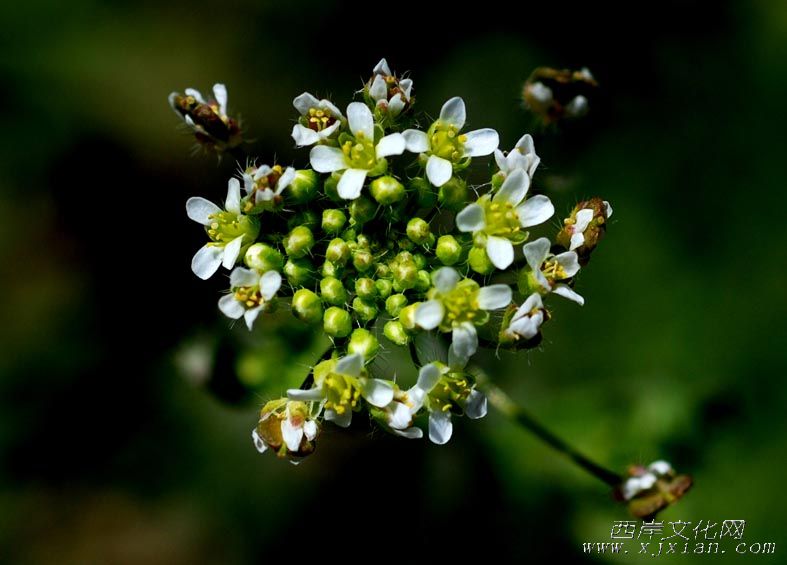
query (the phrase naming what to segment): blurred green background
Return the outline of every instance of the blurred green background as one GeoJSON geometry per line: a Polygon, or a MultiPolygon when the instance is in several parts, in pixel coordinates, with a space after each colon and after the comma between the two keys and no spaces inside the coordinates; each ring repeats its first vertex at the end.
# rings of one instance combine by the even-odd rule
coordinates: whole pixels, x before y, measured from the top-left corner
{"type": "MultiPolygon", "coordinates": [[[[604,561],[582,555],[582,541],[609,541],[611,522],[627,518],[605,487],[496,414],[476,422],[461,421],[447,447],[395,439],[361,426],[347,434],[326,429],[316,454],[297,468],[255,451],[248,436],[265,395],[281,393],[281,377],[297,378],[320,349],[290,327],[250,335],[221,316],[215,304],[225,280],[198,281],[188,265],[204,234],[184,216],[184,201],[193,194],[220,201],[235,163],[190,155],[192,143],[165,102],[169,91],[227,83],[232,111],[241,114],[262,160],[305,165],[307,154],[291,147],[292,98],[305,90],[332,97],[343,108],[382,55],[399,71],[411,70],[419,105],[434,115],[450,95],[465,97],[471,127],[496,127],[507,150],[532,123],[518,97],[524,80],[536,65],[591,69],[602,86],[586,120],[555,131],[533,130],[542,164],[535,182],[546,188],[562,214],[579,199],[600,194],[615,206],[610,231],[576,288],[588,299],[584,308],[557,301],[541,350],[502,357],[495,377],[513,397],[552,429],[614,470],[664,457],[695,478],[695,489],[661,516],[667,521],[746,519],[746,542],[777,542],[774,556],[665,556],[672,562],[783,562],[785,427],[785,247],[787,237],[781,212],[787,180],[784,101],[787,97],[787,8],[783,2],[672,2],[605,12],[594,3],[488,5],[469,10],[414,4],[234,1],[113,2],[36,0],[4,6],[0,39],[0,235],[0,563],[250,563],[282,558],[388,562],[455,561],[470,547],[515,561],[604,561]],[[269,361],[235,352],[245,342],[269,361]],[[215,369],[206,371],[204,352],[215,351],[215,369]]],[[[614,561],[639,563],[635,554],[614,561]]]]}

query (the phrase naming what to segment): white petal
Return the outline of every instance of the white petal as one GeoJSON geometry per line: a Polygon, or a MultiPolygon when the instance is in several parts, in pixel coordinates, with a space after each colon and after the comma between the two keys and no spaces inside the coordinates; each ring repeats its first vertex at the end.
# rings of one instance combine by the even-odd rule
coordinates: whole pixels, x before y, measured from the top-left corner
{"type": "Polygon", "coordinates": [[[520,169],[516,169],[507,176],[500,189],[493,197],[493,202],[507,202],[516,207],[520,204],[525,197],[530,185],[530,178],[524,170],[520,169]]]}
{"type": "Polygon", "coordinates": [[[385,79],[379,74],[375,76],[369,89],[369,94],[373,99],[377,101],[382,100],[387,100],[388,88],[385,79]]]}
{"type": "Polygon", "coordinates": [[[376,155],[378,159],[393,155],[400,155],[404,152],[406,143],[405,144],[405,139],[401,133],[393,133],[382,138],[378,143],[376,147],[376,155]]]}
{"type": "Polygon", "coordinates": [[[582,246],[585,242],[585,238],[583,233],[578,232],[571,235],[569,250],[574,250],[582,246]]]}
{"type": "Polygon", "coordinates": [[[429,437],[432,442],[441,446],[450,440],[452,433],[452,425],[450,412],[443,412],[438,410],[430,413],[429,420],[429,437]]]}
{"type": "Polygon", "coordinates": [[[259,436],[257,432],[256,427],[252,432],[252,437],[255,447],[259,453],[263,453],[267,450],[267,446],[264,442],[259,436]]]}
{"type": "Polygon", "coordinates": [[[240,214],[240,201],[241,197],[240,192],[240,181],[236,178],[231,178],[228,182],[228,187],[227,196],[225,202],[225,208],[226,210],[235,214],[240,214]]]}
{"type": "Polygon", "coordinates": [[[205,281],[212,276],[218,269],[222,262],[222,258],[225,250],[220,247],[211,244],[207,244],[199,249],[193,257],[191,264],[191,268],[194,274],[205,281]]]}
{"type": "Polygon", "coordinates": [[[609,202],[607,201],[603,201],[604,204],[606,209],[607,218],[608,220],[611,216],[613,212],[613,210],[609,202]]]}
{"type": "Polygon", "coordinates": [[[260,305],[245,311],[244,316],[244,320],[250,332],[253,328],[253,325],[259,315],[262,311],[263,306],[260,305]]]}
{"type": "Polygon", "coordinates": [[[388,424],[391,428],[402,430],[410,426],[412,419],[412,415],[409,408],[404,404],[400,402],[392,402],[389,407],[388,424]]]}
{"type": "Polygon", "coordinates": [[[553,293],[562,296],[579,304],[584,306],[584,298],[568,286],[564,284],[557,284],[552,290],[553,293]]]}
{"type": "Polygon", "coordinates": [[[531,227],[542,223],[551,218],[554,213],[554,207],[549,198],[543,195],[536,195],[524,201],[526,202],[517,208],[517,213],[522,227],[531,227]]]}
{"type": "Polygon", "coordinates": [[[244,236],[241,235],[229,242],[224,248],[222,264],[225,269],[231,269],[236,263],[242,244],[244,236]]]}
{"type": "Polygon", "coordinates": [[[525,316],[513,321],[507,330],[512,333],[517,334],[526,339],[531,339],[538,334],[541,323],[543,323],[543,314],[540,312],[532,316],[525,316]]]}
{"type": "Polygon", "coordinates": [[[514,251],[513,244],[507,239],[495,236],[488,236],[486,246],[486,251],[489,258],[493,265],[500,270],[504,270],[512,264],[514,259],[514,251]]]}
{"type": "Polygon", "coordinates": [[[540,271],[540,268],[549,252],[550,246],[550,241],[544,237],[528,243],[523,246],[523,252],[527,262],[533,271],[540,271]]]}
{"type": "Polygon", "coordinates": [[[191,88],[186,88],[184,92],[186,96],[191,96],[195,98],[199,103],[205,104],[206,102],[203,97],[201,93],[195,89],[191,88]]]}
{"type": "Polygon", "coordinates": [[[367,171],[359,169],[346,169],[342,175],[337,186],[337,190],[340,197],[347,200],[353,200],[359,197],[361,193],[366,177],[367,171]]]}
{"type": "Polygon", "coordinates": [[[577,212],[575,218],[575,223],[573,227],[575,233],[581,233],[585,231],[592,220],[594,215],[594,211],[588,207],[577,212]]]}
{"type": "Polygon", "coordinates": [[[300,400],[305,402],[312,401],[321,401],[326,396],[321,386],[307,390],[297,389],[287,389],[287,397],[293,400],[300,400]]]}
{"type": "Polygon", "coordinates": [[[296,172],[293,167],[287,167],[279,179],[276,184],[276,192],[277,194],[281,193],[284,189],[290,185],[295,178],[296,172]]]}
{"type": "Polygon", "coordinates": [[[478,341],[476,330],[472,323],[466,322],[458,326],[454,327],[452,335],[452,343],[449,349],[449,366],[463,368],[467,363],[470,357],[477,351],[478,341]]]}
{"type": "Polygon", "coordinates": [[[319,107],[324,110],[325,110],[330,114],[335,117],[339,118],[343,118],[343,115],[339,108],[335,106],[332,102],[326,99],[320,100],[319,107]]]}
{"type": "Polygon", "coordinates": [[[478,303],[480,308],[484,310],[494,310],[507,307],[512,302],[512,288],[505,284],[494,284],[480,289],[478,296],[478,303]]]}
{"type": "Polygon", "coordinates": [[[339,359],[334,369],[334,372],[345,375],[348,375],[354,377],[358,377],[361,373],[364,364],[363,355],[356,353],[354,353],[339,359]]]}
{"type": "Polygon", "coordinates": [[[546,105],[551,103],[553,99],[553,95],[552,90],[541,82],[536,82],[529,87],[528,92],[533,98],[543,105],[546,105]]]}
{"type": "Polygon", "coordinates": [[[462,98],[458,97],[453,97],[444,103],[441,109],[439,120],[454,126],[458,129],[460,129],[464,126],[466,119],[466,111],[465,104],[462,98]]]}
{"type": "Polygon", "coordinates": [[[301,147],[313,145],[319,141],[320,137],[317,132],[304,126],[301,124],[294,124],[291,135],[297,147],[301,147]]]}
{"type": "Polygon", "coordinates": [[[282,437],[289,451],[294,452],[298,452],[300,448],[300,444],[304,433],[301,426],[297,427],[293,426],[289,418],[284,418],[281,423],[281,427],[282,437]]]}
{"type": "Polygon", "coordinates": [[[532,293],[518,309],[512,318],[513,321],[524,316],[528,314],[535,309],[539,308],[543,308],[543,303],[540,294],[536,293],[532,293]]]}
{"type": "Polygon", "coordinates": [[[430,147],[429,139],[426,133],[415,129],[409,129],[402,132],[405,139],[407,152],[419,153],[427,151],[430,147]]]}
{"type": "Polygon", "coordinates": [[[393,117],[398,116],[405,107],[405,102],[404,98],[401,93],[397,93],[392,97],[388,103],[388,113],[393,117]]]}
{"type": "Polygon", "coordinates": [[[442,302],[438,300],[430,300],[420,304],[417,308],[415,314],[415,323],[424,329],[430,330],[436,328],[442,322],[445,312],[442,302]]]}
{"type": "Polygon", "coordinates": [[[232,319],[238,319],[245,313],[245,309],[235,298],[234,294],[228,294],[221,297],[218,302],[218,307],[223,314],[232,319]]]}
{"type": "Polygon", "coordinates": [[[572,277],[580,270],[577,253],[573,251],[569,251],[560,254],[555,257],[555,259],[565,272],[567,278],[572,277]]]}
{"type": "Polygon", "coordinates": [[[509,168],[507,160],[502,151],[497,148],[494,152],[494,157],[497,165],[500,170],[504,172],[508,172],[509,168]]]}
{"type": "Polygon", "coordinates": [[[336,122],[320,131],[317,135],[320,140],[324,140],[330,137],[337,129],[341,127],[342,123],[337,120],[336,122]]]}
{"type": "Polygon", "coordinates": [[[219,106],[219,111],[222,116],[227,116],[227,110],[228,96],[226,86],[223,84],[218,83],[213,86],[214,97],[219,106]]]}
{"type": "Polygon", "coordinates": [[[589,106],[587,98],[581,95],[578,95],[571,100],[565,107],[565,112],[567,116],[574,117],[581,117],[587,114],[589,106]]]}
{"type": "Polygon", "coordinates": [[[432,154],[427,161],[426,171],[427,176],[432,184],[437,187],[440,187],[450,180],[453,171],[452,164],[447,160],[432,154]]]}
{"type": "Polygon", "coordinates": [[[336,413],[333,409],[325,409],[325,420],[330,421],[339,426],[345,428],[349,427],[351,423],[352,414],[352,410],[346,410],[341,414],[336,413]]]}
{"type": "Polygon", "coordinates": [[[487,399],[485,395],[479,391],[474,389],[470,393],[466,401],[465,410],[465,414],[471,419],[476,419],[483,418],[487,413],[487,399]]]}
{"type": "Polygon", "coordinates": [[[652,463],[648,466],[648,470],[657,475],[666,475],[672,473],[673,469],[667,461],[659,460],[652,463]]]}
{"type": "Polygon", "coordinates": [[[524,134],[517,142],[515,145],[515,150],[517,150],[523,154],[531,154],[535,155],[535,151],[533,139],[530,134],[524,134]]]}
{"type": "Polygon", "coordinates": [[[305,115],[311,108],[315,108],[319,106],[319,102],[314,96],[307,92],[305,92],[293,99],[293,106],[298,110],[301,115],[305,115]]]}
{"type": "Polygon", "coordinates": [[[435,363],[430,363],[420,368],[416,387],[427,393],[431,392],[441,378],[442,373],[439,368],[435,363]]]}
{"type": "Polygon", "coordinates": [[[382,74],[388,76],[392,75],[391,71],[385,58],[382,58],[373,69],[373,74],[378,74],[376,75],[382,74]]]}
{"type": "Polygon", "coordinates": [[[460,280],[460,274],[454,269],[450,267],[443,267],[434,272],[432,277],[433,283],[438,292],[442,293],[446,293],[452,290],[460,280]]]}
{"type": "Polygon", "coordinates": [[[366,104],[359,102],[351,102],[347,108],[347,112],[349,127],[350,131],[357,137],[361,134],[368,140],[374,140],[374,120],[370,109],[366,104]]]}
{"type": "Polygon", "coordinates": [[[388,382],[378,379],[363,379],[361,391],[362,395],[371,405],[383,408],[392,402],[394,394],[393,386],[388,382]]]}
{"type": "Polygon", "coordinates": [[[306,438],[310,441],[314,439],[317,435],[318,431],[318,426],[314,420],[307,420],[303,425],[304,434],[306,438]]]}
{"type": "Polygon", "coordinates": [[[466,140],[464,143],[465,154],[474,157],[489,155],[498,147],[499,141],[499,134],[493,129],[487,128],[471,131],[466,134],[466,140]]]}
{"type": "Polygon", "coordinates": [[[469,204],[457,214],[455,220],[457,228],[462,232],[473,232],[482,230],[485,226],[485,215],[483,207],[476,203],[469,204]]]}
{"type": "Polygon", "coordinates": [[[260,281],[260,276],[256,271],[242,267],[237,267],[230,273],[230,284],[231,288],[244,287],[250,287],[257,286],[260,281]]]}
{"type": "Polygon", "coordinates": [[[404,94],[406,101],[410,101],[412,86],[413,88],[413,83],[412,79],[407,78],[399,80],[399,85],[400,89],[404,92],[404,94]]]}
{"type": "Polygon", "coordinates": [[[281,275],[275,271],[268,271],[263,274],[259,281],[261,294],[265,300],[271,300],[278,291],[281,285],[282,279],[281,275]]]}
{"type": "Polygon", "coordinates": [[[413,427],[402,430],[392,429],[392,432],[397,435],[410,439],[419,439],[423,437],[423,432],[420,428],[416,427],[413,427]]]}
{"type": "Polygon", "coordinates": [[[187,200],[186,206],[187,214],[190,219],[203,225],[208,225],[212,222],[208,216],[221,212],[221,209],[215,204],[202,197],[192,197],[187,200]]]}
{"type": "Polygon", "coordinates": [[[338,148],[321,145],[319,145],[312,148],[310,154],[310,162],[313,169],[318,172],[323,173],[329,173],[347,168],[343,152],[338,148]]]}

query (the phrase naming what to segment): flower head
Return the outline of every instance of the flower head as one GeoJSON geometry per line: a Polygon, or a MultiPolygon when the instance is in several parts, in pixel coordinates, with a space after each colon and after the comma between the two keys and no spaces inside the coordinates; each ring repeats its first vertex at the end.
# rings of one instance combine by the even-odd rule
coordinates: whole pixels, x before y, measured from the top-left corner
{"type": "Polygon", "coordinates": [[[212,147],[219,151],[234,148],[242,142],[241,130],[238,122],[227,115],[227,103],[228,97],[225,85],[216,83],[213,87],[213,99],[206,100],[199,91],[192,88],[186,88],[183,95],[173,91],[169,96],[169,103],[172,108],[194,132],[196,138],[199,142],[212,147]]]}
{"type": "Polygon", "coordinates": [[[524,292],[537,292],[542,295],[552,292],[576,302],[580,305],[584,304],[584,299],[563,281],[567,281],[574,277],[580,268],[576,252],[570,251],[555,255],[550,253],[550,241],[546,238],[541,238],[524,245],[523,251],[529,268],[524,269],[520,278],[520,289],[524,292]]]}
{"type": "Polygon", "coordinates": [[[319,424],[306,403],[301,401],[294,401],[283,398],[269,402],[262,408],[258,424],[252,432],[252,438],[256,448],[261,454],[271,448],[280,457],[290,457],[293,464],[298,462],[292,458],[305,456],[314,451],[314,442],[319,433],[319,424]]]}
{"type": "Polygon", "coordinates": [[[270,166],[266,165],[261,165],[248,168],[243,174],[244,189],[247,195],[243,207],[244,213],[252,213],[256,210],[267,206],[272,207],[280,203],[282,192],[291,184],[295,177],[295,169],[291,167],[284,169],[279,165],[270,166]]]}
{"type": "Polygon", "coordinates": [[[372,77],[365,87],[366,91],[373,102],[376,109],[394,119],[412,104],[412,97],[411,97],[413,82],[410,78],[398,79],[391,71],[384,57],[374,68],[372,77]]]}
{"type": "Polygon", "coordinates": [[[564,227],[557,235],[556,242],[571,251],[576,251],[579,256],[581,265],[585,265],[589,258],[590,254],[605,234],[607,220],[612,216],[612,208],[609,202],[598,198],[593,198],[576,205],[570,216],[563,221],[564,227]]]}
{"type": "Polygon", "coordinates": [[[319,100],[309,93],[305,92],[293,99],[293,105],[301,115],[299,121],[293,128],[291,136],[298,147],[311,146],[325,141],[338,131],[342,124],[344,118],[341,112],[333,103],[325,99],[319,100]]]}
{"type": "Polygon", "coordinates": [[[504,341],[516,341],[520,339],[530,340],[536,337],[539,333],[540,327],[548,318],[548,313],[544,307],[540,294],[532,293],[514,313],[507,325],[501,330],[501,343],[504,341]]]}
{"type": "Polygon", "coordinates": [[[504,180],[509,174],[518,169],[524,170],[531,180],[540,162],[540,158],[535,151],[533,139],[530,134],[524,134],[517,142],[513,149],[509,152],[505,154],[499,149],[495,149],[494,154],[495,160],[500,172],[494,177],[504,180]]]}
{"type": "Polygon", "coordinates": [[[282,278],[277,271],[268,271],[261,275],[259,272],[241,267],[235,267],[230,276],[230,283],[231,289],[230,293],[222,297],[218,302],[219,309],[229,318],[236,319],[243,317],[250,331],[254,322],[260,313],[267,308],[281,286],[282,278]]]}

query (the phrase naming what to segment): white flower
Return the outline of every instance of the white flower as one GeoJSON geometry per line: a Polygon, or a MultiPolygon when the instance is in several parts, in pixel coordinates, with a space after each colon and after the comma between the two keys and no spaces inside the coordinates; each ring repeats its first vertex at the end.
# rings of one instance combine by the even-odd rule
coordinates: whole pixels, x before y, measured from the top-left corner
{"type": "Polygon", "coordinates": [[[313,169],[321,173],[343,172],[337,186],[338,194],[344,199],[352,200],[359,197],[367,175],[384,170],[380,165],[382,160],[391,155],[400,155],[405,149],[405,138],[399,133],[389,134],[374,144],[374,119],[368,106],[359,102],[353,102],[348,105],[347,111],[349,128],[354,138],[343,143],[341,148],[319,145],[312,148],[310,158],[313,169]]]}
{"type": "Polygon", "coordinates": [[[380,408],[388,406],[394,398],[394,387],[390,382],[379,379],[369,378],[365,370],[363,357],[359,354],[350,354],[340,359],[324,361],[314,368],[314,388],[307,390],[293,389],[287,390],[288,398],[305,401],[324,401],[325,419],[343,427],[350,425],[353,410],[359,408],[358,399],[362,398],[371,405],[380,408]]]}
{"type": "Polygon", "coordinates": [[[488,317],[487,311],[504,308],[511,303],[512,295],[511,287],[504,284],[496,284],[480,288],[476,282],[466,278],[462,280],[458,272],[451,267],[442,267],[433,274],[433,287],[429,292],[429,299],[418,306],[415,313],[415,323],[425,330],[431,330],[439,327],[443,332],[452,331],[452,343],[449,349],[449,365],[462,368],[477,350],[478,342],[475,324],[485,322],[488,317]]]}
{"type": "Polygon", "coordinates": [[[539,333],[540,327],[545,320],[544,308],[541,297],[538,293],[532,293],[517,310],[511,320],[508,326],[503,332],[507,337],[514,339],[521,337],[527,340],[533,338],[539,333]]]}
{"type": "Polygon", "coordinates": [[[521,169],[525,170],[531,180],[540,162],[540,157],[536,154],[532,137],[530,134],[524,134],[517,142],[515,146],[511,151],[504,155],[502,151],[498,149],[494,150],[494,155],[497,165],[504,177],[517,169],[521,169]]]}
{"type": "Polygon", "coordinates": [[[535,282],[540,287],[542,295],[551,292],[562,296],[583,305],[585,300],[567,285],[556,281],[571,279],[579,271],[580,267],[576,251],[570,251],[554,255],[550,253],[550,241],[546,238],[541,238],[524,245],[523,250],[527,263],[530,268],[535,282]]]}
{"type": "Polygon", "coordinates": [[[530,178],[524,169],[518,168],[509,174],[498,192],[492,196],[484,195],[477,202],[467,205],[456,217],[456,224],[459,231],[476,233],[481,232],[486,234],[486,252],[491,262],[499,269],[503,270],[510,266],[514,259],[513,241],[520,243],[527,236],[520,229],[537,225],[549,219],[554,214],[554,207],[549,198],[543,195],[537,195],[525,200],[530,184],[530,178]]]}
{"type": "Polygon", "coordinates": [[[498,147],[499,137],[495,130],[487,128],[472,131],[465,134],[459,134],[466,122],[466,110],[464,101],[459,96],[448,100],[442,107],[439,118],[426,132],[410,129],[403,132],[408,151],[427,155],[426,174],[433,186],[440,187],[449,181],[453,173],[454,167],[465,167],[469,158],[491,154],[498,147]]]}
{"type": "Polygon", "coordinates": [[[289,451],[296,453],[300,450],[301,443],[304,437],[309,441],[313,440],[317,436],[318,430],[317,423],[312,419],[308,418],[308,412],[302,409],[298,409],[299,403],[288,402],[285,412],[285,416],[281,424],[282,437],[289,451]]]}
{"type": "Polygon", "coordinates": [[[423,391],[415,385],[409,390],[405,392],[397,389],[394,394],[394,399],[386,406],[381,409],[385,419],[385,423],[392,433],[410,439],[419,439],[423,436],[423,432],[420,428],[411,425],[413,418],[422,405],[423,401],[423,391]]]}
{"type": "MultiPolygon", "coordinates": [[[[319,432],[319,427],[308,406],[303,401],[289,401],[285,398],[269,402],[263,409],[259,423],[252,432],[252,438],[255,446],[260,453],[264,453],[269,448],[279,451],[279,455],[283,457],[284,452],[279,450],[284,446],[290,455],[301,456],[309,453],[314,446],[303,446],[303,440],[310,442],[316,438],[319,432]],[[262,429],[264,437],[260,435],[262,429]]],[[[291,462],[297,464],[297,460],[291,462]]]]}
{"type": "Polygon", "coordinates": [[[667,461],[660,460],[650,464],[647,468],[639,467],[636,475],[627,479],[621,486],[621,493],[624,499],[628,501],[645,491],[651,489],[655,484],[659,478],[666,477],[674,475],[674,471],[671,465],[667,461]]]}
{"type": "Polygon", "coordinates": [[[293,105],[302,116],[300,122],[294,126],[291,135],[298,147],[310,146],[322,142],[331,136],[339,129],[344,118],[341,112],[336,106],[326,99],[319,100],[309,93],[305,92],[293,99],[293,105]]]}
{"type": "Polygon", "coordinates": [[[222,297],[218,302],[219,309],[229,318],[236,319],[243,317],[250,331],[254,322],[260,313],[273,298],[281,287],[282,277],[277,271],[268,271],[261,275],[256,271],[237,266],[231,273],[230,278],[231,293],[222,297]]]}
{"type": "Polygon", "coordinates": [[[192,220],[205,226],[211,241],[197,251],[192,260],[191,267],[193,272],[202,279],[209,279],[222,264],[226,269],[232,269],[243,247],[253,242],[259,232],[259,227],[255,220],[241,214],[240,203],[240,184],[238,179],[233,178],[228,181],[228,189],[224,211],[213,203],[201,197],[190,197],[186,204],[187,215],[192,220]]]}
{"type": "MultiPolygon", "coordinates": [[[[213,90],[214,99],[208,102],[198,90],[191,88],[187,88],[183,91],[185,95],[194,99],[197,103],[209,106],[225,124],[229,121],[227,110],[228,95],[226,85],[218,83],[213,85],[213,90]]],[[[171,92],[168,98],[171,107],[189,126],[197,132],[209,135],[200,125],[195,124],[191,116],[182,112],[178,105],[178,92],[171,92]]]]}
{"type": "Polygon", "coordinates": [[[228,116],[227,109],[228,94],[224,84],[214,84],[213,89],[213,99],[207,101],[198,90],[191,88],[185,89],[183,96],[176,92],[172,92],[169,96],[169,103],[173,110],[187,125],[194,132],[198,142],[212,144],[220,151],[239,145],[242,141],[240,127],[237,121],[228,116]]]}
{"type": "MultiPolygon", "coordinates": [[[[583,208],[576,213],[576,220],[574,224],[567,227],[571,234],[569,251],[572,251],[582,246],[585,241],[584,233],[587,228],[594,217],[594,210],[591,208],[583,208]]],[[[612,208],[608,201],[602,201],[606,208],[606,219],[612,216],[612,208]]]]}
{"type": "Polygon", "coordinates": [[[291,184],[295,177],[296,173],[294,168],[288,167],[283,170],[281,166],[270,167],[266,165],[262,165],[243,173],[244,189],[248,195],[254,194],[254,205],[273,200],[277,197],[291,184]]]}
{"type": "Polygon", "coordinates": [[[394,117],[398,116],[410,101],[413,83],[411,79],[407,78],[398,80],[394,77],[387,63],[386,59],[382,58],[373,71],[373,78],[368,89],[369,94],[374,101],[377,107],[387,112],[390,116],[394,117]]]}

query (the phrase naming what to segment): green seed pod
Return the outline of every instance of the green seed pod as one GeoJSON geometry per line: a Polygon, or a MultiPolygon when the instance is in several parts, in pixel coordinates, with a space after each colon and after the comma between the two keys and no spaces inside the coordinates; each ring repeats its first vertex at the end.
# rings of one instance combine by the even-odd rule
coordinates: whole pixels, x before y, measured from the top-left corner
{"type": "Polygon", "coordinates": [[[352,332],[352,320],[349,312],[335,306],[331,306],[325,312],[323,318],[323,328],[326,334],[332,337],[337,338],[347,337],[352,332]]]}
{"type": "Polygon", "coordinates": [[[450,210],[458,210],[464,207],[468,199],[469,193],[466,182],[456,177],[452,177],[449,181],[439,188],[438,199],[442,206],[450,210]]]}
{"type": "Polygon", "coordinates": [[[448,266],[456,264],[461,257],[462,251],[462,247],[452,235],[443,235],[437,240],[436,255],[443,264],[448,266]]]}
{"type": "Polygon", "coordinates": [[[338,265],[344,265],[350,257],[350,250],[347,243],[342,238],[334,238],[328,245],[325,254],[326,259],[331,262],[338,265]]]}
{"type": "Polygon", "coordinates": [[[324,302],[336,306],[345,304],[347,300],[347,293],[345,288],[339,279],[330,276],[328,277],[324,277],[320,282],[320,293],[324,302]]]}
{"type": "Polygon", "coordinates": [[[379,349],[379,343],[376,337],[368,330],[361,328],[357,328],[352,333],[347,348],[349,354],[357,353],[363,356],[364,360],[370,360],[375,356],[379,349]]]}
{"type": "Polygon", "coordinates": [[[395,344],[402,346],[407,345],[410,339],[410,338],[400,321],[389,321],[384,326],[383,333],[386,338],[395,344]]]}
{"type": "Polygon", "coordinates": [[[375,217],[377,206],[373,201],[365,197],[362,196],[352,201],[349,208],[351,218],[355,225],[361,225],[369,221],[375,217]]]}
{"type": "Polygon", "coordinates": [[[263,243],[255,243],[249,247],[245,254],[244,259],[245,264],[250,268],[261,272],[272,271],[281,271],[284,262],[282,254],[274,248],[267,244],[263,243]]]}
{"type": "Polygon", "coordinates": [[[285,189],[284,193],[288,200],[298,204],[302,204],[311,200],[316,194],[319,181],[319,174],[315,171],[311,169],[304,169],[302,170],[297,170],[294,178],[290,185],[285,189]]]}
{"type": "Polygon", "coordinates": [[[408,304],[408,300],[404,294],[393,294],[386,299],[385,305],[386,311],[390,316],[395,318],[399,316],[402,309],[408,304]]]}
{"type": "Polygon", "coordinates": [[[314,268],[311,262],[308,259],[302,258],[300,259],[290,259],[284,264],[283,272],[292,286],[304,286],[312,279],[314,268]]]}
{"type": "Polygon", "coordinates": [[[391,295],[392,289],[392,284],[389,280],[385,279],[378,279],[375,283],[376,288],[378,294],[381,298],[386,299],[391,295]]]}
{"type": "Polygon", "coordinates": [[[357,297],[353,299],[352,306],[355,312],[356,316],[360,321],[365,323],[374,320],[378,314],[378,310],[374,302],[375,301],[367,300],[357,297]]]}
{"type": "Polygon", "coordinates": [[[323,211],[321,226],[326,233],[332,234],[336,234],[340,232],[346,223],[347,219],[346,215],[342,210],[336,209],[327,209],[323,211]]]}
{"type": "Polygon", "coordinates": [[[315,242],[312,232],[307,226],[300,226],[293,229],[284,240],[284,245],[287,255],[294,258],[299,258],[308,254],[315,242]]]}
{"type": "Polygon", "coordinates": [[[415,312],[417,308],[422,302],[416,302],[401,309],[399,313],[399,319],[404,329],[410,332],[418,331],[415,321],[415,312]]]}
{"type": "Polygon", "coordinates": [[[405,196],[405,190],[403,185],[393,177],[389,176],[384,176],[378,178],[371,182],[370,187],[370,191],[373,198],[381,205],[390,205],[402,200],[405,196]]]}
{"type": "Polygon", "coordinates": [[[356,280],[355,285],[355,293],[363,299],[372,300],[377,296],[377,288],[373,279],[367,277],[363,277],[356,280]]]}
{"type": "Polygon", "coordinates": [[[469,251],[468,261],[471,269],[477,273],[484,275],[492,274],[494,266],[491,262],[484,248],[474,247],[469,251]]]}
{"type": "Polygon", "coordinates": [[[432,285],[431,277],[429,272],[425,270],[419,270],[417,275],[417,279],[415,284],[414,289],[419,292],[426,292],[432,285]]]}
{"type": "Polygon", "coordinates": [[[323,318],[323,309],[320,298],[313,292],[307,289],[300,289],[293,294],[292,303],[292,311],[296,318],[308,324],[316,324],[323,318]]]}
{"type": "Polygon", "coordinates": [[[429,224],[421,218],[416,217],[409,220],[407,224],[406,231],[408,238],[413,242],[420,245],[427,243],[430,235],[431,235],[429,224]]]}
{"type": "Polygon", "coordinates": [[[356,270],[360,272],[365,272],[371,268],[373,264],[374,260],[372,253],[367,250],[357,250],[353,255],[353,265],[356,270]]]}

